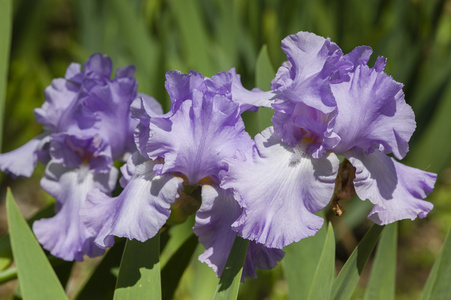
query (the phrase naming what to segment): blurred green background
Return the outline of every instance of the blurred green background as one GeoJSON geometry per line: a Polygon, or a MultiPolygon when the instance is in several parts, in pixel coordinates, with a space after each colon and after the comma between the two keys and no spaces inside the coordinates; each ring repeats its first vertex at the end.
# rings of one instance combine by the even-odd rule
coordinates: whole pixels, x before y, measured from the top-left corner
{"type": "MultiPolygon", "coordinates": [[[[166,111],[169,107],[168,97],[164,88],[165,72],[172,70],[188,71],[194,69],[207,76],[236,67],[246,88],[256,87],[255,71],[258,55],[265,44],[275,71],[286,58],[280,47],[282,38],[300,31],[310,31],[325,37],[329,37],[347,53],[359,45],[370,45],[374,51],[370,66],[378,55],[388,58],[386,72],[405,85],[406,100],[416,113],[417,129],[410,143],[410,151],[403,162],[411,166],[439,174],[435,190],[428,199],[436,206],[425,220],[400,222],[396,293],[398,299],[417,299],[451,222],[451,0],[343,0],[267,1],[247,0],[80,0],[14,0],[13,27],[6,99],[3,121],[3,139],[2,152],[13,150],[41,132],[42,128],[34,119],[33,109],[41,106],[44,101],[43,91],[53,78],[64,76],[67,66],[72,62],[83,63],[92,53],[100,52],[111,56],[115,68],[131,64],[136,66],[139,91],[151,95],[161,102],[166,111]]],[[[370,225],[365,216],[371,207],[366,203],[355,199],[346,204],[346,212],[341,218],[329,217],[336,229],[337,240],[337,271],[370,225]]],[[[14,180],[0,174],[2,203],[7,185],[11,186],[24,214],[28,216],[52,200],[39,189],[39,181],[44,169],[41,165],[31,179],[14,180]]],[[[274,270],[259,272],[259,279],[246,281],[239,292],[242,299],[286,299],[288,287],[283,275],[283,269],[281,265],[274,270]]],[[[217,280],[211,270],[194,258],[175,297],[181,299],[209,299],[214,292],[217,280]]],[[[359,299],[366,284],[367,276],[364,272],[354,298],[359,299]]],[[[174,229],[174,235],[184,237],[190,224],[174,229]]],[[[259,86],[269,88],[269,83],[274,74],[268,74],[267,78],[260,79],[259,86]]],[[[1,287],[0,295],[6,297],[12,288],[1,287]]],[[[176,249],[178,245],[168,245],[170,249],[176,249]]],[[[76,280],[71,287],[76,290],[76,280]]],[[[253,116],[247,116],[249,124],[253,116]]]]}

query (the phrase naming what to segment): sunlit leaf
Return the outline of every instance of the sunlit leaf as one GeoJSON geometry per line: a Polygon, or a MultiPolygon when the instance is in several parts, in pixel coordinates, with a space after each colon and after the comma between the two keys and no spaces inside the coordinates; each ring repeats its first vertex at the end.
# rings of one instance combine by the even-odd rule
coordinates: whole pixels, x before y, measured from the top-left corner
{"type": "Polygon", "coordinates": [[[116,285],[116,289],[114,295],[114,300],[131,299],[161,299],[161,291],[160,268],[159,255],[160,247],[159,243],[160,235],[159,232],[156,236],[143,243],[136,240],[127,240],[121,263],[119,274],[116,285]]]}
{"type": "Polygon", "coordinates": [[[28,225],[20,213],[10,191],[8,190],[6,199],[6,203],[12,250],[15,262],[17,267],[21,293],[24,299],[56,299],[67,299],[64,290],[50,264],[28,225]]]}
{"type": "Polygon", "coordinates": [[[450,282],[451,276],[451,228],[448,233],[439,255],[437,257],[429,276],[420,299],[423,300],[448,299],[451,294],[451,286],[450,282]]]}
{"type": "Polygon", "coordinates": [[[233,300],[237,299],[243,266],[249,242],[249,241],[241,238],[237,236],[235,240],[226,263],[226,264],[215,293],[214,300],[233,300]]]}
{"type": "Polygon", "coordinates": [[[164,267],[161,274],[162,289],[162,293],[163,299],[172,299],[179,282],[185,270],[189,263],[198,243],[197,237],[193,233],[180,247],[174,254],[164,267]]]}
{"type": "Polygon", "coordinates": [[[331,299],[343,300],[350,299],[361,274],[383,229],[383,226],[373,225],[363,238],[346,262],[342,269],[333,283],[331,299]]]}
{"type": "Polygon", "coordinates": [[[375,257],[371,272],[370,279],[365,292],[364,300],[389,300],[395,298],[396,263],[397,249],[397,222],[396,222],[386,226],[382,234],[377,248],[375,257]]]}
{"type": "Polygon", "coordinates": [[[325,241],[327,230],[326,226],[323,226],[316,235],[302,240],[296,243],[291,244],[284,248],[285,254],[282,263],[285,277],[288,287],[288,295],[291,300],[300,300],[307,299],[308,293],[313,280],[312,274],[314,274],[317,268],[320,258],[322,252],[317,249],[321,249],[325,241]]]}
{"type": "Polygon", "coordinates": [[[335,260],[335,243],[334,232],[331,223],[329,223],[327,234],[322,250],[321,256],[315,273],[313,279],[310,289],[308,297],[309,300],[322,299],[326,300],[330,298],[332,285],[335,273],[334,274],[335,260]]]}
{"type": "Polygon", "coordinates": [[[96,268],[75,298],[81,300],[85,299],[108,300],[113,298],[117,277],[113,274],[113,270],[119,267],[125,244],[125,240],[120,240],[106,253],[102,260],[96,268]]]}
{"type": "Polygon", "coordinates": [[[0,0],[0,147],[2,144],[3,122],[3,116],[4,106],[6,94],[6,87],[9,62],[10,45],[11,39],[12,17],[12,0],[0,0]]]}

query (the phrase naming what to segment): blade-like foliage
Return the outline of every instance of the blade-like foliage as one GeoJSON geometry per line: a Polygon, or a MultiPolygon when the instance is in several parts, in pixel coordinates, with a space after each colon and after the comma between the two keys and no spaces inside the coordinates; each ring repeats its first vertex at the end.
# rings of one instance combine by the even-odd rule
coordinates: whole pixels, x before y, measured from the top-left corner
{"type": "Polygon", "coordinates": [[[180,247],[167,263],[164,267],[161,274],[162,290],[162,299],[172,299],[179,282],[185,270],[188,265],[193,254],[198,244],[198,239],[193,233],[180,247]]]}
{"type": "MultiPolygon", "coordinates": [[[[259,133],[266,128],[272,125],[271,120],[274,112],[271,108],[260,107],[257,112],[247,111],[243,113],[243,118],[245,122],[246,126],[246,130],[252,137],[259,133]]],[[[259,88],[263,90],[269,90],[271,81],[274,77],[275,73],[272,63],[271,63],[266,45],[264,45],[261,49],[257,59],[255,79],[256,85],[259,88]]]]}
{"type": "Polygon", "coordinates": [[[5,103],[6,89],[7,78],[9,63],[9,57],[11,36],[12,20],[12,0],[0,0],[0,148],[2,144],[3,122],[4,101],[5,103]]]}
{"type": "Polygon", "coordinates": [[[307,299],[308,293],[313,280],[312,274],[314,274],[317,268],[321,255],[321,251],[317,251],[324,245],[327,231],[326,226],[323,226],[316,235],[302,240],[296,243],[294,243],[284,248],[285,254],[282,263],[285,277],[288,287],[288,295],[291,300],[302,299],[307,299]]]}
{"type": "Polygon", "coordinates": [[[159,234],[143,243],[135,240],[127,240],[116,285],[116,289],[114,295],[114,300],[129,299],[161,299],[160,265],[159,258],[159,252],[160,248],[159,244],[160,234],[159,234]]]}
{"type": "Polygon", "coordinates": [[[78,294],[75,298],[81,300],[85,299],[108,300],[112,299],[114,294],[116,282],[116,277],[113,273],[112,270],[119,267],[125,244],[125,240],[120,240],[106,253],[102,260],[78,294]]]}
{"type": "Polygon", "coordinates": [[[346,262],[342,269],[333,283],[331,299],[343,300],[350,299],[360,276],[377,241],[384,227],[376,225],[373,225],[363,238],[346,262]]]}
{"type": "Polygon", "coordinates": [[[332,285],[335,274],[334,272],[335,260],[335,240],[333,228],[330,222],[329,224],[327,234],[322,250],[321,256],[315,273],[311,284],[309,293],[308,298],[309,300],[322,299],[326,300],[330,298],[332,285]]]}
{"type": "Polygon", "coordinates": [[[448,233],[439,255],[436,260],[434,264],[425,286],[420,300],[446,299],[450,298],[451,292],[451,287],[450,283],[451,275],[451,228],[448,233]]]}
{"type": "Polygon", "coordinates": [[[235,240],[226,263],[225,267],[215,293],[214,300],[233,300],[237,299],[240,281],[244,262],[249,242],[249,241],[241,238],[237,236],[235,240]]]}
{"type": "Polygon", "coordinates": [[[370,279],[366,290],[364,300],[389,300],[395,298],[396,263],[397,249],[397,222],[385,226],[381,238],[377,247],[375,258],[372,267],[370,279]]]}
{"type": "Polygon", "coordinates": [[[10,191],[8,189],[6,200],[7,211],[12,250],[15,262],[17,267],[21,293],[24,299],[56,299],[67,299],[64,290],[50,264],[28,225],[20,213],[16,204],[10,191]]]}

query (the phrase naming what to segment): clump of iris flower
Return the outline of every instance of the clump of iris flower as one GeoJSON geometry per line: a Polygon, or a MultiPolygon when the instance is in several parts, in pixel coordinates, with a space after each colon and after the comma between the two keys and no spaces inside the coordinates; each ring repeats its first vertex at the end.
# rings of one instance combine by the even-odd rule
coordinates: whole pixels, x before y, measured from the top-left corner
{"type": "MultiPolygon", "coordinates": [[[[34,222],[33,229],[39,242],[54,255],[66,260],[83,260],[83,255],[95,256],[103,253],[104,249],[95,245],[80,222],[79,213],[88,192],[94,189],[98,189],[110,194],[116,185],[118,171],[113,165],[114,160],[125,160],[136,148],[133,139],[133,132],[137,122],[131,119],[129,106],[137,95],[137,83],[134,77],[135,68],[131,66],[117,69],[115,78],[111,79],[112,63],[109,57],[94,53],[84,65],[83,71],[80,64],[72,63],[67,69],[65,78],[54,79],[51,86],[45,89],[45,103],[35,111],[36,120],[44,125],[44,133],[29,142],[17,150],[0,155],[0,169],[15,176],[31,176],[38,159],[46,165],[45,174],[41,181],[42,188],[56,199],[56,215],[49,219],[42,219],[34,222]]],[[[163,112],[156,101],[146,95],[142,95],[155,112],[163,112]]]]}
{"type": "Polygon", "coordinates": [[[272,83],[272,89],[276,94],[271,104],[275,111],[273,125],[256,136],[252,151],[243,151],[244,155],[227,160],[228,172],[224,175],[221,187],[232,190],[244,211],[232,226],[241,236],[273,248],[282,248],[291,243],[315,234],[323,224],[323,219],[314,214],[328,205],[335,192],[340,192],[341,186],[336,190],[337,175],[348,195],[353,189],[362,200],[368,199],[375,205],[368,218],[381,225],[404,219],[424,218],[432,208],[432,204],[423,200],[433,189],[437,175],[405,166],[387,155],[392,154],[398,159],[402,159],[408,151],[408,142],[415,129],[414,114],[410,106],[406,104],[401,84],[395,81],[384,72],[386,59],[379,57],[371,69],[367,64],[372,51],[370,47],[358,47],[348,54],[344,54],[339,47],[328,39],[306,32],[301,32],[283,39],[282,47],[289,59],[279,69],[272,83]],[[342,168],[337,154],[345,157],[342,168]]]}
{"type": "MultiPolygon", "coordinates": [[[[230,190],[220,188],[221,178],[228,168],[222,161],[250,148],[253,142],[246,130],[240,115],[243,110],[256,107],[255,103],[265,103],[274,94],[257,90],[249,91],[243,88],[235,72],[231,71],[220,73],[209,79],[196,72],[185,74],[176,71],[168,72],[166,76],[166,87],[171,99],[171,110],[164,115],[156,115],[150,110],[148,100],[141,98],[136,99],[131,106],[133,117],[139,121],[135,135],[135,139],[139,152],[134,154],[122,169],[124,190],[117,198],[111,198],[98,190],[89,193],[81,218],[99,247],[108,247],[114,243],[114,236],[144,241],[153,237],[166,222],[176,221],[189,213],[196,213],[194,231],[205,248],[205,252],[199,256],[200,261],[205,262],[220,276],[223,270],[229,253],[236,235],[231,226],[242,210],[230,190]]],[[[256,243],[251,242],[247,254],[242,276],[255,277],[255,268],[266,269],[274,267],[283,256],[283,251],[276,249],[270,249],[256,243]]]]}

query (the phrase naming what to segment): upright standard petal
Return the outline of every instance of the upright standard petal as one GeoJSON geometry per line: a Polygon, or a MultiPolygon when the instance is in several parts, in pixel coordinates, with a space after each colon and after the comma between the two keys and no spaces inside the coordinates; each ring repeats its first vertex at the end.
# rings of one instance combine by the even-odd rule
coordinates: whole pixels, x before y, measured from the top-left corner
{"type": "Polygon", "coordinates": [[[49,139],[48,134],[43,134],[36,137],[31,140],[24,145],[8,153],[0,154],[0,170],[15,177],[20,176],[30,177],[32,174],[36,166],[39,155],[39,153],[43,147],[47,144],[49,139]]]}
{"type": "MultiPolygon", "coordinates": [[[[242,210],[235,200],[231,191],[221,189],[217,186],[204,185],[202,188],[202,203],[200,209],[197,211],[195,224],[193,230],[205,248],[205,252],[199,256],[199,260],[208,264],[215,272],[219,278],[222,273],[237,233],[232,230],[231,225],[241,213],[242,210]]],[[[250,242],[246,256],[243,271],[243,277],[256,277],[255,269],[268,269],[276,266],[283,256],[283,251],[278,249],[273,249],[267,248],[263,245],[250,242]]]]}
{"type": "Polygon", "coordinates": [[[409,219],[413,220],[417,217],[424,218],[432,210],[433,206],[431,203],[423,200],[433,189],[436,179],[436,174],[427,172],[406,166],[385,155],[380,152],[376,151],[368,156],[360,152],[354,152],[347,157],[356,170],[355,174],[354,185],[357,195],[362,199],[369,199],[375,206],[369,216],[371,220],[380,225],[388,224],[403,219],[409,219]]]}
{"type": "Polygon", "coordinates": [[[103,254],[104,250],[93,244],[93,240],[89,238],[85,229],[82,225],[79,218],[80,209],[84,202],[88,192],[96,188],[100,189],[105,192],[110,192],[114,187],[117,176],[117,170],[113,168],[109,173],[91,173],[87,165],[83,165],[75,169],[67,168],[56,162],[50,161],[46,169],[45,177],[42,179],[41,184],[44,190],[56,198],[58,211],[53,218],[39,220],[34,222],[33,226],[33,230],[39,242],[55,256],[59,257],[65,260],[83,260],[83,255],[94,256],[103,254]]]}
{"type": "Polygon", "coordinates": [[[228,161],[228,172],[223,176],[222,188],[232,188],[243,209],[243,213],[232,226],[243,237],[257,242],[271,248],[282,248],[291,243],[315,234],[321,227],[323,223],[323,219],[313,214],[326,206],[332,196],[339,164],[338,158],[333,154],[328,154],[319,159],[315,159],[308,155],[303,144],[292,147],[282,142],[274,133],[272,126],[255,137],[256,146],[251,156],[245,153],[240,157],[228,161]]]}
{"type": "Polygon", "coordinates": [[[156,176],[153,172],[155,162],[151,161],[146,161],[135,167],[135,173],[119,196],[115,198],[111,198],[97,189],[88,194],[86,202],[82,210],[81,217],[82,221],[90,235],[95,238],[95,243],[101,247],[108,247],[113,245],[114,241],[114,236],[123,237],[130,239],[136,239],[142,242],[153,237],[164,224],[170,215],[170,204],[174,202],[175,198],[183,180],[179,177],[176,177],[168,174],[156,176]]]}
{"type": "Polygon", "coordinates": [[[336,117],[333,129],[341,138],[341,142],[334,148],[333,152],[342,153],[357,147],[369,153],[374,149],[380,149],[384,154],[392,153],[399,159],[403,158],[408,150],[408,142],[415,129],[414,113],[409,105],[405,102],[401,84],[395,81],[380,69],[361,65],[357,67],[349,82],[331,85],[337,104],[338,113],[336,117]]]}
{"type": "Polygon", "coordinates": [[[188,180],[187,184],[196,184],[204,178],[209,177],[219,183],[218,173],[224,168],[222,159],[233,156],[237,149],[249,147],[252,143],[250,136],[244,129],[244,124],[239,113],[239,106],[223,96],[216,95],[212,98],[195,89],[193,93],[193,99],[184,101],[180,106],[179,110],[169,117],[165,116],[150,118],[150,131],[146,148],[147,154],[151,159],[164,158],[164,164],[159,172],[177,172],[183,174],[188,180]]]}

